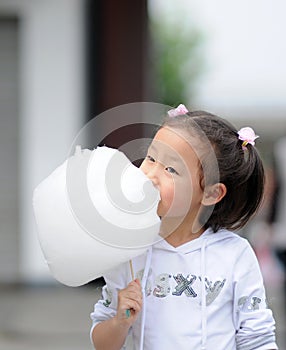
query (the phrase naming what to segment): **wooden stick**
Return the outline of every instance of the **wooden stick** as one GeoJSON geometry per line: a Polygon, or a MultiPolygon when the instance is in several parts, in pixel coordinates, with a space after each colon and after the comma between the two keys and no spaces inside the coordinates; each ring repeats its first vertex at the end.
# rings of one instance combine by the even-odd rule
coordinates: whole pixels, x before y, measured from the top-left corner
{"type": "Polygon", "coordinates": [[[133,266],[132,261],[130,258],[129,263],[130,269],[132,280],[133,281],[135,279],[134,274],[133,266]]]}

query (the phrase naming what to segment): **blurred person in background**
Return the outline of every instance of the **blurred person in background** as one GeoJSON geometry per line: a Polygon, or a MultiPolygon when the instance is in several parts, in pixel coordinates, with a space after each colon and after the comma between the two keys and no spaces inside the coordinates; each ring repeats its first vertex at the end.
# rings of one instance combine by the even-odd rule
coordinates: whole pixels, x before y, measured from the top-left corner
{"type": "Polygon", "coordinates": [[[273,242],[274,248],[276,252],[278,258],[282,264],[284,272],[284,299],[286,295],[286,135],[278,140],[274,146],[274,152],[275,174],[276,178],[274,195],[273,198],[273,213],[272,218],[274,231],[273,242]]]}

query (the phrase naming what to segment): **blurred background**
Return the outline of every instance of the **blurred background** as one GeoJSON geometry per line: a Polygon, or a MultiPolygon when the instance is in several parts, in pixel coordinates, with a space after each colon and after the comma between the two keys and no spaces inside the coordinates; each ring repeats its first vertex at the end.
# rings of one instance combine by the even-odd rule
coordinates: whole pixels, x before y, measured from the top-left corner
{"type": "MultiPolygon", "coordinates": [[[[59,165],[66,159],[73,141],[80,129],[91,119],[110,108],[127,103],[145,101],[156,102],[174,106],[183,103],[191,109],[203,109],[229,119],[239,128],[250,124],[259,136],[257,147],[262,155],[267,169],[266,198],[258,217],[241,233],[249,239],[257,254],[265,280],[269,304],[276,318],[279,349],[286,349],[285,312],[285,276],[282,263],[285,259],[286,241],[283,229],[285,217],[286,147],[283,141],[286,136],[286,24],[285,20],[286,4],[283,0],[270,1],[262,0],[231,2],[224,0],[135,0],[0,0],[0,157],[1,161],[0,184],[0,349],[6,350],[31,349],[92,349],[89,339],[89,315],[100,294],[101,279],[79,288],[63,287],[53,280],[45,263],[39,246],[32,208],[32,190],[59,165]]],[[[113,145],[119,145],[126,136],[116,136],[109,141],[113,145]]],[[[145,131],[139,130],[136,135],[140,137],[145,131]]]]}

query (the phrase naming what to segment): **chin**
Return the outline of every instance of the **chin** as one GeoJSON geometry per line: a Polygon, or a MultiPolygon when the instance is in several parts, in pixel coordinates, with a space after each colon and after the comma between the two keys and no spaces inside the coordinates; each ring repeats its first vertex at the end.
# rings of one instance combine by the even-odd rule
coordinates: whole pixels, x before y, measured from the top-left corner
{"type": "Polygon", "coordinates": [[[167,213],[166,210],[162,210],[162,208],[160,211],[160,207],[159,209],[158,207],[157,214],[160,218],[161,219],[167,218],[169,215],[168,211],[167,213]]]}

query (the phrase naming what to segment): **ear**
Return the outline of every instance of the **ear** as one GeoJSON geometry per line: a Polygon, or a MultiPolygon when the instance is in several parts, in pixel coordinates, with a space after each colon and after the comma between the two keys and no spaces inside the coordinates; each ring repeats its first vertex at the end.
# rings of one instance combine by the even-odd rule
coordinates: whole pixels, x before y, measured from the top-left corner
{"type": "Polygon", "coordinates": [[[204,191],[202,202],[203,205],[208,206],[213,205],[217,203],[223,199],[227,192],[227,190],[226,186],[222,183],[215,183],[217,184],[207,186],[204,191]]]}

